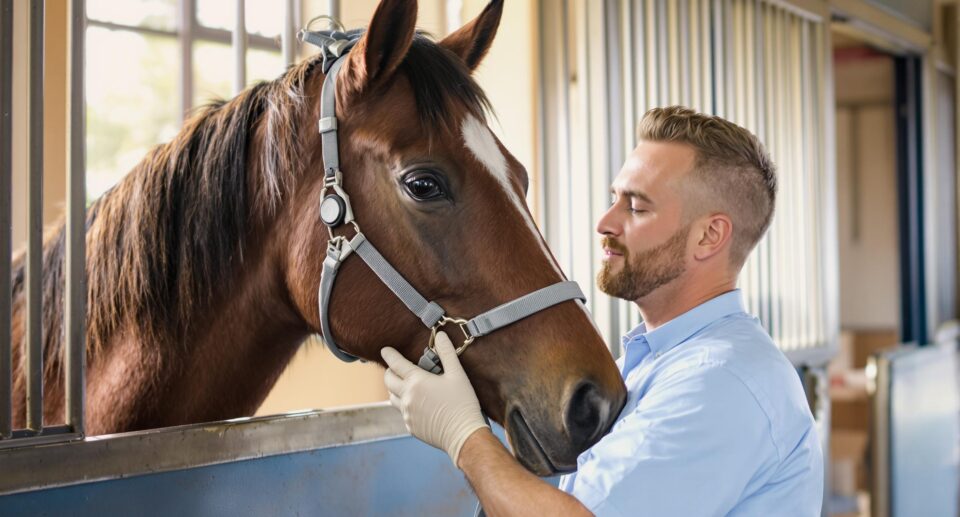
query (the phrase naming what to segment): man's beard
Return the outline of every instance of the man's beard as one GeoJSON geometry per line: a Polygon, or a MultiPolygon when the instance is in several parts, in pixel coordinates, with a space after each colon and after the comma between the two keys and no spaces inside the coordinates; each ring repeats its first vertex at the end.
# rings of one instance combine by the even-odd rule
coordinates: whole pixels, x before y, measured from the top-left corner
{"type": "Polygon", "coordinates": [[[602,246],[613,250],[622,254],[622,269],[614,274],[611,260],[604,261],[596,279],[600,290],[612,296],[632,301],[636,301],[645,297],[655,290],[680,276],[685,270],[685,254],[690,225],[686,225],[671,236],[666,242],[651,249],[643,251],[633,258],[624,246],[609,236],[603,236],[602,246]]]}

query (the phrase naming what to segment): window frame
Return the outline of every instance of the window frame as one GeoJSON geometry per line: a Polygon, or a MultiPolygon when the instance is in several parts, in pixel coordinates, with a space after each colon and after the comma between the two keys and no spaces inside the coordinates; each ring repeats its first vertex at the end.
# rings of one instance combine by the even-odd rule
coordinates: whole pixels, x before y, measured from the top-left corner
{"type": "Polygon", "coordinates": [[[245,22],[245,0],[235,0],[236,24],[233,30],[214,28],[202,25],[198,20],[196,0],[176,0],[176,29],[168,30],[120,23],[92,18],[84,12],[85,27],[95,27],[118,31],[125,31],[154,36],[176,39],[180,46],[180,83],[179,87],[180,109],[177,114],[177,124],[182,124],[189,113],[195,108],[194,99],[195,83],[193,69],[193,54],[195,42],[206,42],[232,45],[234,53],[234,95],[246,86],[246,60],[250,50],[279,51],[287,66],[295,61],[294,30],[300,23],[302,6],[300,2],[293,0],[283,0],[284,26],[279,36],[280,42],[277,38],[247,32],[245,22]]]}

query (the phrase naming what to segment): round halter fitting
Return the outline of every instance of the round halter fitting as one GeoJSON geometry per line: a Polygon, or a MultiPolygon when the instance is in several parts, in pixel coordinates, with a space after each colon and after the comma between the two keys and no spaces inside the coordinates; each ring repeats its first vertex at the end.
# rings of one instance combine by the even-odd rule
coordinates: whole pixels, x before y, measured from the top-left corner
{"type": "Polygon", "coordinates": [[[335,228],[343,224],[347,213],[347,207],[345,202],[338,194],[328,194],[323,199],[320,205],[320,217],[324,224],[331,228],[335,228]]]}

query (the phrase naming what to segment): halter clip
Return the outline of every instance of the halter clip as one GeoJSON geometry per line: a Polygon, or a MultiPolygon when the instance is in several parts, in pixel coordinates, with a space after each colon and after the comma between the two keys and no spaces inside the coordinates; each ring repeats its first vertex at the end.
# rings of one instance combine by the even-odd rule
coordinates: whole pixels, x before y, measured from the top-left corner
{"type": "Polygon", "coordinates": [[[456,348],[456,352],[458,356],[475,340],[475,336],[472,336],[466,326],[468,322],[467,320],[460,318],[452,318],[444,315],[441,320],[436,323],[431,329],[431,335],[428,344],[428,349],[436,351],[435,342],[438,331],[445,326],[450,323],[456,324],[463,333],[465,339],[462,345],[456,348]]]}

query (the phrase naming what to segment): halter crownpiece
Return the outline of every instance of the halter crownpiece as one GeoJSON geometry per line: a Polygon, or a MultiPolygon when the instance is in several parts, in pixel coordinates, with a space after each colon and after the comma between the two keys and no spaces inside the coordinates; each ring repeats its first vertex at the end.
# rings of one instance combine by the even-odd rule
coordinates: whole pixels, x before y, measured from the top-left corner
{"type": "MultiPolygon", "coordinates": [[[[418,364],[422,368],[433,373],[442,373],[442,367],[434,346],[434,341],[439,330],[450,324],[456,324],[464,334],[464,342],[456,351],[459,356],[476,339],[562,302],[573,300],[586,301],[576,281],[563,281],[538,290],[506,303],[469,320],[449,317],[441,306],[424,298],[383,256],[363,234],[355,220],[349,197],[343,189],[343,175],[340,169],[336,112],[336,78],[346,55],[359,39],[340,30],[310,31],[309,27],[317,17],[297,36],[303,42],[318,46],[321,50],[323,71],[326,75],[322,88],[319,120],[324,168],[324,182],[319,209],[321,221],[326,225],[330,237],[323,266],[318,296],[321,327],[324,341],[335,356],[350,363],[358,358],[342,350],[334,339],[329,319],[329,308],[333,286],[340,266],[349,255],[356,253],[405,306],[431,331],[431,337],[418,364]],[[355,230],[352,237],[336,235],[333,230],[349,224],[355,230]]],[[[328,18],[332,25],[339,26],[336,21],[328,18]]]]}

